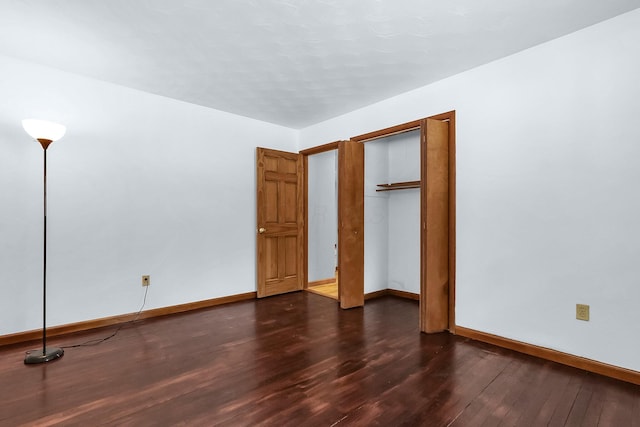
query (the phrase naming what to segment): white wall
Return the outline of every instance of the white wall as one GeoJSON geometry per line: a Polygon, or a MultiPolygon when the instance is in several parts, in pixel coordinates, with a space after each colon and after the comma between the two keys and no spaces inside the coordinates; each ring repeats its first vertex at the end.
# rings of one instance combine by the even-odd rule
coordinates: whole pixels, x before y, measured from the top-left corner
{"type": "Polygon", "coordinates": [[[608,21],[439,82],[302,130],[299,138],[304,148],[455,109],[457,113],[457,287],[456,318],[459,325],[640,371],[640,324],[636,316],[640,302],[640,198],[637,191],[640,180],[640,126],[636,123],[640,108],[640,48],[640,8],[608,21]],[[575,320],[575,303],[591,304],[591,322],[575,320]]]}
{"type": "Polygon", "coordinates": [[[337,178],[336,174],[337,164],[337,150],[308,156],[308,282],[334,278],[337,262],[336,254],[337,234],[337,178]]]}
{"type": "MultiPolygon", "coordinates": [[[[388,288],[420,294],[420,189],[404,189],[385,193],[389,195],[388,208],[388,232],[389,236],[388,255],[388,288]]],[[[416,130],[386,138],[389,152],[389,182],[403,182],[420,180],[421,165],[420,160],[420,132],[416,130]]]]}
{"type": "Polygon", "coordinates": [[[364,228],[365,235],[364,240],[365,249],[364,254],[364,292],[368,293],[388,288],[388,248],[389,244],[388,227],[389,220],[388,215],[388,201],[389,197],[386,192],[376,192],[377,184],[387,183],[389,175],[388,164],[388,144],[379,140],[365,144],[364,216],[365,221],[364,228]]]}
{"type": "Polygon", "coordinates": [[[49,206],[48,325],[57,325],[138,311],[142,300],[141,274],[152,275],[146,309],[161,307],[255,290],[255,146],[297,151],[297,133],[289,129],[89,79],[0,56],[0,335],[41,328],[42,210],[42,148],[21,129],[20,119],[31,117],[58,121],[69,126],[67,135],[48,149],[49,206]]]}

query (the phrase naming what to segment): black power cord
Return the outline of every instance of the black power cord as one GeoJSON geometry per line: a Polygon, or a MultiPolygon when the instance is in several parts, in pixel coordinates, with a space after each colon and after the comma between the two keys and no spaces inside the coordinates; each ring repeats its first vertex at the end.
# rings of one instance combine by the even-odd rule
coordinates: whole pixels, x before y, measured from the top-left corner
{"type": "Polygon", "coordinates": [[[120,324],[116,330],[111,334],[103,338],[99,338],[87,341],[83,343],[65,346],[60,347],[63,349],[93,346],[100,344],[116,336],[121,329],[125,326],[132,324],[137,321],[146,303],[146,300],[149,287],[147,286],[145,290],[142,306],[140,308],[133,319],[124,323],[120,324]]]}

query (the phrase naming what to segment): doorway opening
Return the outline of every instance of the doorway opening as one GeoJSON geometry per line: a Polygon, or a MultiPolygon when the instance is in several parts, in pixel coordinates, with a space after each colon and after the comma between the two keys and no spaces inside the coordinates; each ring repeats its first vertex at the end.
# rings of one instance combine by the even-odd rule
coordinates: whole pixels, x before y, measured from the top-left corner
{"type": "Polygon", "coordinates": [[[306,187],[308,196],[306,201],[307,217],[306,223],[307,239],[307,284],[306,289],[310,292],[337,300],[339,300],[337,247],[338,241],[338,179],[337,150],[331,150],[306,156],[305,167],[306,187]]]}
{"type": "MultiPolygon", "coordinates": [[[[307,252],[304,257],[304,265],[305,277],[309,277],[310,261],[309,257],[310,247],[310,206],[309,202],[310,194],[310,158],[330,152],[326,157],[324,174],[320,173],[319,181],[323,182],[326,187],[326,196],[322,206],[331,206],[331,212],[327,213],[332,218],[322,223],[326,226],[320,230],[326,233],[323,240],[328,242],[323,247],[322,252],[327,258],[330,250],[335,263],[324,263],[327,267],[318,279],[326,284],[335,283],[331,288],[332,294],[337,288],[337,298],[342,309],[364,306],[364,146],[356,141],[338,141],[299,152],[303,156],[304,184],[304,247],[307,252]],[[328,277],[332,264],[334,269],[333,277],[328,277]],[[330,242],[334,242],[332,248],[330,242]]],[[[309,291],[309,281],[313,285],[323,284],[307,280],[304,287],[309,291]]],[[[326,208],[320,212],[328,212],[326,208]]]]}

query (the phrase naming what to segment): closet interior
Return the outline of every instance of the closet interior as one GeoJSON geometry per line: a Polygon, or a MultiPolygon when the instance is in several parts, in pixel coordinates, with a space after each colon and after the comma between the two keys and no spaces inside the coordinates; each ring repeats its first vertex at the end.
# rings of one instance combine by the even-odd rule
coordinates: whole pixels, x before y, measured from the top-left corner
{"type": "Polygon", "coordinates": [[[420,129],[406,132],[369,141],[364,143],[365,155],[365,249],[364,260],[365,294],[389,289],[415,295],[416,300],[420,293],[420,179],[421,175],[420,138],[420,129]]]}

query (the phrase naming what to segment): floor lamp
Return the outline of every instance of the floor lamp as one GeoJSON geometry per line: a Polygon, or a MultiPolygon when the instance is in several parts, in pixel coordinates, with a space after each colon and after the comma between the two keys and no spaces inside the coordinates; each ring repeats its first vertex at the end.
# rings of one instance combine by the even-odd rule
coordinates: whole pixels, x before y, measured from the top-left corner
{"type": "Polygon", "coordinates": [[[61,138],[65,133],[66,127],[62,125],[42,120],[26,119],[21,122],[27,133],[42,145],[44,156],[44,160],[43,175],[44,179],[43,204],[44,209],[43,222],[43,286],[43,320],[42,343],[42,350],[39,349],[28,352],[24,361],[25,364],[35,364],[47,362],[58,359],[63,356],[64,350],[60,348],[46,346],[46,292],[47,228],[47,148],[53,142],[61,138]]]}

